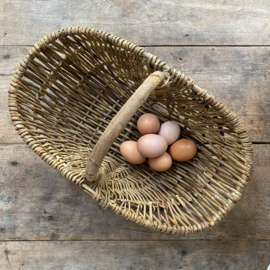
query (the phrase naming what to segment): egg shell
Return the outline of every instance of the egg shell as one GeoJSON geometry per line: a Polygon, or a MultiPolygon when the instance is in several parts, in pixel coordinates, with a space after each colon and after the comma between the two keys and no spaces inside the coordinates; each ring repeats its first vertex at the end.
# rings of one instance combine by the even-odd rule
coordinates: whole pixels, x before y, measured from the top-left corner
{"type": "Polygon", "coordinates": [[[174,160],[179,161],[187,161],[191,159],[195,156],[197,152],[197,148],[196,144],[192,141],[187,139],[181,139],[172,144],[169,150],[169,153],[174,160]]]}
{"type": "Polygon", "coordinates": [[[152,134],[156,133],[159,129],[160,128],[160,124],[159,120],[156,115],[149,113],[145,113],[147,114],[144,114],[138,119],[137,124],[138,129],[140,133],[144,135],[147,134],[152,134]]]}
{"type": "Polygon", "coordinates": [[[148,134],[143,136],[138,140],[137,144],[139,153],[143,156],[147,157],[148,158],[154,158],[159,156],[163,154],[167,149],[167,144],[166,140],[162,137],[158,135],[154,134],[148,134]]]}
{"type": "Polygon", "coordinates": [[[148,161],[149,166],[156,171],[161,172],[168,170],[171,167],[172,163],[172,159],[170,155],[166,152],[161,155],[161,156],[154,158],[149,158],[148,161]]]}
{"type": "Polygon", "coordinates": [[[157,134],[161,136],[166,140],[168,145],[172,144],[173,143],[179,138],[180,134],[180,127],[176,122],[172,121],[167,121],[161,125],[159,130],[157,134]]]}
{"type": "Polygon", "coordinates": [[[138,152],[137,147],[137,142],[133,141],[126,141],[122,143],[120,147],[120,151],[122,155],[126,160],[132,164],[139,164],[143,163],[146,159],[147,158],[143,156],[138,152]]]}

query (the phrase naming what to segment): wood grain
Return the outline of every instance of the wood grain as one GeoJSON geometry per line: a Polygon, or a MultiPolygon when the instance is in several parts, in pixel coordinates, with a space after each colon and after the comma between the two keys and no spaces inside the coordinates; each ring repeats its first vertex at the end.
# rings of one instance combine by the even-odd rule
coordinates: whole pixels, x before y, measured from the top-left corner
{"type": "Polygon", "coordinates": [[[0,269],[52,269],[56,270],[117,269],[169,269],[230,269],[234,270],[251,269],[266,270],[270,262],[270,186],[269,177],[270,145],[255,145],[254,175],[241,200],[228,216],[212,229],[197,235],[177,236],[158,233],[137,225],[115,214],[109,208],[105,211],[83,191],[63,177],[26,147],[15,131],[9,117],[7,102],[7,88],[17,65],[31,46],[44,36],[55,30],[77,25],[97,28],[119,36],[138,45],[147,46],[146,50],[157,55],[169,64],[193,77],[198,85],[207,89],[235,111],[249,131],[252,141],[270,143],[270,111],[269,84],[270,34],[268,30],[270,25],[270,2],[266,0],[230,0],[183,1],[153,0],[83,0],[79,1],[51,0],[0,0],[0,64],[0,242],[0,269]]]}
{"type": "MultiPolygon", "coordinates": [[[[270,78],[269,71],[270,47],[165,47],[150,47],[145,50],[151,52],[159,57],[170,65],[194,78],[199,86],[206,89],[215,95],[237,114],[249,132],[250,137],[253,142],[270,142],[270,99],[269,92],[270,78]]],[[[2,121],[0,121],[0,143],[17,143],[21,142],[20,138],[15,132],[12,124],[9,118],[7,102],[7,90],[12,76],[0,76],[0,103],[1,109],[0,113],[2,121]]],[[[16,69],[19,62],[30,47],[6,46],[0,46],[0,75],[13,74],[16,69]]]]}
{"type": "Polygon", "coordinates": [[[270,32],[268,31],[270,24],[270,18],[269,14],[270,4],[268,0],[247,0],[243,1],[239,0],[226,1],[222,0],[209,0],[205,1],[195,0],[170,1],[158,0],[126,0],[111,0],[105,1],[95,0],[91,1],[87,0],[75,1],[55,0],[51,1],[29,0],[0,0],[0,45],[32,45],[44,36],[56,30],[72,26],[87,26],[106,31],[139,45],[256,45],[270,45],[270,32]]]}
{"type": "Polygon", "coordinates": [[[18,64],[24,57],[28,51],[31,47],[32,46],[0,46],[0,76],[7,75],[13,75],[18,66],[18,64]]]}
{"type": "Polygon", "coordinates": [[[169,235],[156,232],[131,222],[116,214],[110,209],[104,210],[87,194],[74,184],[63,177],[54,169],[45,163],[40,158],[24,145],[0,145],[0,240],[108,240],[185,240],[189,239],[220,240],[234,240],[245,239],[249,240],[262,239],[270,240],[270,181],[267,180],[270,173],[270,145],[255,145],[254,173],[252,179],[240,201],[228,216],[212,229],[196,235],[169,235]]]}
{"type": "Polygon", "coordinates": [[[68,270],[107,269],[114,270],[118,269],[125,270],[147,270],[151,269],[156,270],[170,270],[183,269],[188,270],[201,269],[214,270],[218,269],[227,270],[266,270],[270,260],[270,241],[239,241],[235,242],[227,241],[158,241],[122,242],[104,241],[100,242],[82,241],[77,242],[73,241],[57,242],[52,241],[46,242],[36,242],[28,241],[26,242],[4,242],[0,243],[0,269],[23,269],[44,270],[51,269],[58,270],[63,269],[68,270]]]}

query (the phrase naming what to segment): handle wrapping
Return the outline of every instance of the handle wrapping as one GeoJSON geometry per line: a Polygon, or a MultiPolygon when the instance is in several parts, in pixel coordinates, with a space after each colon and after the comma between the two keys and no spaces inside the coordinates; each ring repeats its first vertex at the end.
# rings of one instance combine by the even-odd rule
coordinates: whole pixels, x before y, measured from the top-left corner
{"type": "Polygon", "coordinates": [[[147,99],[152,91],[163,81],[165,77],[163,73],[159,71],[157,71],[148,76],[148,77],[134,93],[128,100],[111,121],[103,133],[94,147],[89,157],[86,167],[85,173],[87,181],[95,181],[99,179],[99,169],[103,160],[110,148],[113,143],[124,129],[132,117],[136,112],[144,103],[147,99]]]}

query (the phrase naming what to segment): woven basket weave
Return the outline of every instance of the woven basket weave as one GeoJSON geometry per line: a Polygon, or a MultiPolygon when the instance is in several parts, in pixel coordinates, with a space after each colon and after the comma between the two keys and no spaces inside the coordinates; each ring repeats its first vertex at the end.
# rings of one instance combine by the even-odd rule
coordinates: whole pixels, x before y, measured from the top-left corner
{"type": "Polygon", "coordinates": [[[18,133],[29,147],[45,161],[67,178],[81,187],[104,208],[111,207],[115,212],[136,223],[157,231],[175,234],[184,234],[201,232],[217,224],[237,203],[249,181],[253,166],[253,149],[247,133],[234,113],[207,91],[195,85],[194,80],[163,62],[155,56],[127,41],[102,31],[84,27],[72,27],[51,33],[37,42],[20,63],[9,88],[9,107],[11,118],[18,133]],[[196,142],[199,153],[189,162],[174,162],[172,168],[162,173],[155,172],[145,163],[133,166],[124,160],[119,151],[120,144],[126,140],[137,140],[140,136],[136,126],[137,118],[146,111],[156,114],[161,121],[173,120],[181,125],[181,138],[188,138],[196,142]],[[152,72],[162,71],[166,79],[159,78],[152,87],[154,91],[145,95],[141,101],[133,101],[134,93],[145,82],[153,77],[152,72]],[[129,118],[128,113],[118,112],[127,102],[136,103],[136,111],[129,118]],[[114,121],[112,132],[103,132],[114,121]],[[101,167],[95,158],[101,159],[101,167]],[[108,139],[102,140],[101,135],[108,139]],[[106,150],[104,159],[102,153],[106,150]]]}

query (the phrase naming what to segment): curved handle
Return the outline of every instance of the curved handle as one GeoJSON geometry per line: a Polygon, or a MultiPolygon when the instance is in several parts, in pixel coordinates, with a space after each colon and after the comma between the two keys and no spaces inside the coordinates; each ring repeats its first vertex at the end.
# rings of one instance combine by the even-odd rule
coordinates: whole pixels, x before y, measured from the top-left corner
{"type": "Polygon", "coordinates": [[[158,70],[150,75],[134,93],[128,100],[111,121],[103,133],[100,137],[97,143],[94,147],[89,157],[88,162],[86,166],[86,179],[89,181],[94,181],[98,180],[99,176],[99,168],[105,156],[113,143],[124,129],[132,117],[140,107],[147,99],[151,92],[163,81],[165,77],[163,73],[158,70]]]}

